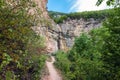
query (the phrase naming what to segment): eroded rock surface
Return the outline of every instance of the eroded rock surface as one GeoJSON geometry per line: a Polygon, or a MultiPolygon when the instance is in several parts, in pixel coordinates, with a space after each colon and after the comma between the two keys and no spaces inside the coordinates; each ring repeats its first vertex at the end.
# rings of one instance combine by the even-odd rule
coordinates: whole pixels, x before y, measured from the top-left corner
{"type": "Polygon", "coordinates": [[[47,0],[34,0],[37,2],[38,6],[42,11],[41,19],[43,19],[43,24],[40,24],[40,25],[33,28],[37,34],[44,36],[46,41],[45,44],[47,48],[46,48],[48,52],[48,53],[52,53],[57,51],[59,49],[67,51],[67,50],[73,46],[75,37],[79,36],[81,33],[86,32],[86,33],[95,28],[99,28],[101,25],[102,20],[98,19],[90,18],[86,20],[82,18],[78,20],[76,19],[68,19],[62,23],[61,24],[57,24],[51,19],[50,18],[48,15],[48,13],[46,9],[47,0]]]}

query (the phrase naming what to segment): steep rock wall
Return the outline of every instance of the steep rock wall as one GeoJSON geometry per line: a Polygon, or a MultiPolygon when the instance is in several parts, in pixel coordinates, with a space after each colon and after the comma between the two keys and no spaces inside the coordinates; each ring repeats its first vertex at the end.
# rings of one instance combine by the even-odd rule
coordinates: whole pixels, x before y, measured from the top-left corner
{"type": "Polygon", "coordinates": [[[71,20],[73,19],[68,19],[62,23],[60,25],[59,23],[60,31],[60,32],[62,36],[60,40],[63,41],[59,44],[61,44],[60,47],[61,45],[61,49],[66,50],[72,47],[73,46],[75,37],[81,36],[79,35],[84,32],[87,33],[91,30],[95,28],[99,28],[101,26],[102,22],[102,20],[98,19],[90,18],[86,20],[87,19],[80,18],[82,19],[76,20],[78,19],[71,20]]]}
{"type": "Polygon", "coordinates": [[[62,23],[61,24],[57,24],[51,19],[50,18],[48,15],[48,13],[46,9],[47,0],[35,0],[42,12],[41,17],[41,19],[45,19],[43,20],[43,24],[38,24],[40,25],[33,28],[36,32],[36,33],[45,37],[46,43],[46,48],[48,52],[48,53],[52,53],[57,51],[58,49],[66,51],[73,46],[75,37],[79,36],[80,34],[84,32],[88,32],[94,28],[99,28],[101,25],[102,20],[98,19],[90,18],[86,20],[82,18],[78,20],[77,19],[71,20],[73,19],[68,19],[62,23]]]}
{"type": "MultiPolygon", "coordinates": [[[[40,10],[40,15],[39,13],[37,17],[39,17],[40,21],[38,22],[38,26],[34,26],[33,29],[37,34],[43,36],[45,39],[45,43],[47,52],[50,53],[56,52],[58,49],[58,42],[57,44],[58,34],[54,33],[56,32],[60,32],[58,30],[60,29],[57,29],[56,25],[52,19],[50,19],[50,16],[49,18],[46,6],[48,1],[46,0],[34,0],[37,5],[36,7],[40,10]]],[[[30,12],[31,14],[35,14],[33,13],[37,12],[33,9],[31,9],[30,12]]]]}
{"type": "Polygon", "coordinates": [[[73,46],[75,38],[76,37],[80,36],[80,34],[84,32],[84,33],[88,33],[89,31],[93,29],[98,28],[101,26],[103,20],[99,19],[96,19],[92,18],[85,20],[87,19],[82,19],[82,18],[78,20],[77,19],[71,20],[73,19],[69,19],[60,24],[55,24],[53,21],[52,24],[53,27],[52,28],[48,27],[46,32],[47,34],[48,42],[50,43],[50,47],[48,48],[53,48],[53,50],[51,49],[52,52],[54,52],[58,50],[58,49],[61,50],[67,51],[68,50],[73,46]]]}

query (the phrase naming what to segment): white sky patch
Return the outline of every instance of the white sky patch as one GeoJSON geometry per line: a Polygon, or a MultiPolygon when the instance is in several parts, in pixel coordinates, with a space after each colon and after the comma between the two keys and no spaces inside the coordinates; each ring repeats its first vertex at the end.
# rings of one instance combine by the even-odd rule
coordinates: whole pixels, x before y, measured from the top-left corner
{"type": "MultiPolygon", "coordinates": [[[[96,6],[96,4],[97,0],[75,0],[73,1],[72,2],[72,6],[69,11],[69,12],[73,12],[73,11],[77,12],[88,11],[99,10],[106,9],[110,8],[106,5],[106,1],[103,2],[100,6],[96,6]]],[[[70,1],[71,0],[69,0],[69,1],[70,1]]]]}

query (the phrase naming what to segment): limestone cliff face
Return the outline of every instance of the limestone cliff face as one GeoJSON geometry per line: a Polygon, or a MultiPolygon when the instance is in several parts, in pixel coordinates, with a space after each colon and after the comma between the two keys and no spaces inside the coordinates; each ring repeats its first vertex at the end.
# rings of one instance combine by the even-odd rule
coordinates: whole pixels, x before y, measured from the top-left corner
{"type": "Polygon", "coordinates": [[[66,51],[68,50],[73,46],[75,37],[81,36],[79,35],[84,32],[87,33],[91,30],[95,28],[99,28],[101,26],[102,22],[102,20],[98,19],[91,18],[86,20],[81,18],[82,19],[76,20],[78,19],[71,20],[73,19],[68,19],[62,23],[60,24],[56,24],[53,22],[52,21],[52,26],[54,27],[50,28],[49,26],[47,30],[49,30],[45,32],[47,33],[48,44],[49,42],[48,47],[51,52],[54,52],[58,50],[58,49],[66,51]]]}
{"type": "Polygon", "coordinates": [[[59,40],[63,41],[59,44],[61,44],[61,49],[66,50],[72,47],[73,46],[75,37],[81,36],[79,35],[84,32],[87,33],[91,30],[95,28],[99,28],[101,26],[102,22],[102,20],[98,19],[90,18],[86,20],[82,18],[78,20],[77,19],[71,20],[73,19],[68,19],[62,23],[60,25],[59,23],[60,30],[60,34],[61,32],[62,38],[59,40]]]}
{"type": "Polygon", "coordinates": [[[46,7],[47,9],[46,5],[47,5],[48,0],[34,0],[38,7],[40,8],[42,16],[41,14],[41,16],[45,18],[49,18],[47,11],[46,7]]]}
{"type": "Polygon", "coordinates": [[[76,20],[78,19],[71,20],[73,19],[68,19],[62,23],[61,24],[57,24],[51,19],[50,18],[48,15],[48,13],[46,9],[47,0],[35,0],[38,5],[38,6],[42,12],[41,17],[43,24],[38,24],[40,25],[33,28],[36,32],[36,33],[45,37],[46,41],[46,48],[48,52],[48,53],[52,53],[57,51],[59,49],[67,51],[67,50],[73,46],[75,37],[79,36],[82,32],[88,32],[94,28],[99,28],[101,25],[102,20],[98,19],[90,18],[86,20],[81,18],[82,19],[76,20]]]}
{"type": "MultiPolygon", "coordinates": [[[[39,13],[37,17],[39,17],[40,21],[38,22],[38,26],[34,26],[33,29],[37,34],[43,36],[45,38],[45,42],[46,48],[48,53],[52,53],[58,50],[58,43],[57,45],[58,34],[55,33],[58,32],[59,29],[57,29],[56,25],[52,19],[50,19],[50,17],[48,15],[47,8],[46,10],[47,0],[34,0],[37,5],[36,7],[40,10],[40,15],[39,13]]],[[[30,13],[34,14],[36,12],[35,9],[31,9],[30,13]]]]}

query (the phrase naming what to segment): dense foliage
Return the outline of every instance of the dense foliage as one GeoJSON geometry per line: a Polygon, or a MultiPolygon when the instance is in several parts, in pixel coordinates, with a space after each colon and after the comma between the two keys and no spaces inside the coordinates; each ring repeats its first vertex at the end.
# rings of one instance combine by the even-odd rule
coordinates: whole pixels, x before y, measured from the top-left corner
{"type": "Polygon", "coordinates": [[[35,9],[35,3],[30,0],[0,0],[0,80],[39,80],[40,78],[40,73],[45,61],[45,56],[43,55],[42,54],[45,47],[44,46],[44,38],[38,35],[33,31],[31,27],[36,25],[38,20],[35,14],[33,15],[29,14],[29,10],[33,8],[34,7],[35,9]]]}
{"type": "Polygon", "coordinates": [[[65,76],[65,80],[105,80],[103,76],[105,74],[100,74],[103,73],[104,69],[102,68],[103,64],[103,62],[101,60],[101,50],[104,43],[103,44],[103,39],[101,35],[101,33],[105,33],[104,37],[108,35],[108,33],[104,31],[108,29],[102,28],[101,29],[95,30],[94,29],[91,33],[91,35],[83,34],[81,34],[81,36],[77,38],[76,37],[75,43],[72,49],[65,54],[68,56],[64,56],[63,54],[62,58],[63,57],[66,59],[61,58],[61,56],[62,54],[59,52],[58,51],[59,55],[57,53],[56,57],[57,63],[56,61],[56,66],[62,71],[65,76]],[[66,69],[65,65],[69,65],[69,67],[67,67],[67,71],[67,72],[66,71],[66,70],[62,70],[65,68],[66,69]],[[64,62],[65,59],[68,60],[67,63],[66,62],[65,60],[64,62]],[[62,65],[60,65],[64,63],[66,63],[67,64],[62,65]],[[73,74],[67,74],[65,73],[71,73],[73,74]],[[69,60],[69,64],[68,62],[69,60]],[[68,77],[69,76],[71,77],[68,77]]]}
{"type": "Polygon", "coordinates": [[[61,13],[51,12],[53,13],[49,12],[50,17],[57,23],[59,23],[57,24],[64,22],[62,21],[69,19],[67,18],[74,19],[81,19],[79,18],[87,19],[91,18],[98,19],[104,19],[108,17],[113,15],[113,9],[107,9],[107,10],[93,11],[77,12],[68,14],[61,13]]]}
{"type": "Polygon", "coordinates": [[[69,55],[67,54],[66,53],[62,51],[60,51],[56,52],[56,53],[55,57],[56,55],[56,60],[55,64],[57,68],[61,70],[64,78],[66,80],[68,79],[69,80],[74,76],[74,74],[70,72],[70,69],[71,63],[67,57],[69,55]]]}
{"type": "Polygon", "coordinates": [[[77,39],[76,37],[74,45],[71,50],[66,53],[62,52],[58,52],[58,54],[56,54],[56,58],[57,62],[55,63],[57,67],[61,70],[65,78],[65,80],[119,80],[120,78],[120,41],[120,8],[116,8],[113,12],[115,14],[113,14],[114,16],[109,17],[104,23],[102,28],[92,30],[89,34],[81,34],[77,39]]]}
{"type": "Polygon", "coordinates": [[[111,79],[112,80],[119,80],[120,78],[120,61],[119,63],[120,59],[120,8],[116,8],[115,12],[113,13],[117,16],[113,17],[112,16],[104,23],[104,27],[105,25],[109,30],[110,36],[106,38],[105,37],[105,41],[104,39],[105,43],[103,47],[104,48],[102,57],[104,62],[105,65],[106,63],[105,67],[108,71],[109,76],[108,77],[109,80],[111,79]]]}

